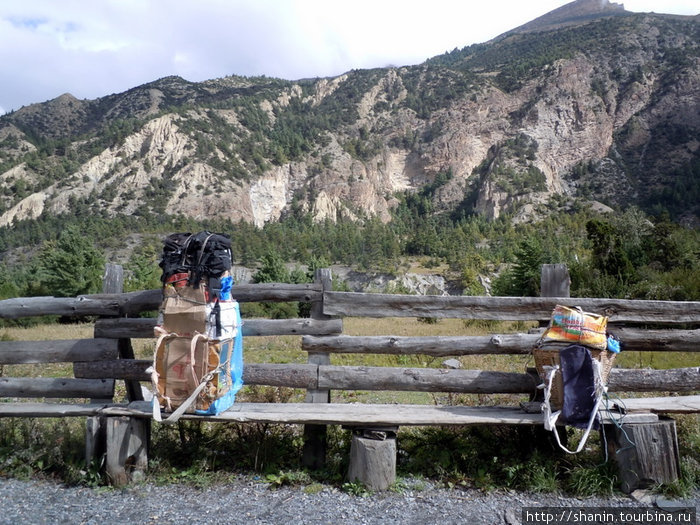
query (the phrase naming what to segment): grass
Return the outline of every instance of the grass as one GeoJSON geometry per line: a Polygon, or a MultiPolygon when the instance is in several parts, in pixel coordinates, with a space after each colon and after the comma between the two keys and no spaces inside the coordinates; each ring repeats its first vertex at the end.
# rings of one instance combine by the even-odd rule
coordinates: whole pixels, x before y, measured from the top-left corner
{"type": "MultiPolygon", "coordinates": [[[[592,435],[585,451],[575,457],[558,452],[542,429],[523,426],[483,426],[458,428],[404,427],[398,433],[397,484],[391,490],[402,491],[406,479],[421,479],[451,487],[474,487],[484,490],[514,489],[541,492],[563,492],[581,497],[612,494],[617,482],[611,462],[603,463],[599,435],[592,435]]],[[[299,468],[303,444],[302,427],[289,425],[182,422],[173,427],[154,424],[148,480],[155,483],[183,482],[200,487],[222,483],[234,476],[249,475],[273,488],[285,485],[299,485],[312,494],[329,484],[356,496],[368,495],[365,486],[344,481],[351,436],[346,429],[328,427],[327,467],[321,472],[306,472],[299,468]]],[[[0,419],[0,475],[24,478],[47,476],[72,484],[95,486],[103,484],[98,465],[84,465],[84,419],[0,419]]],[[[431,324],[412,318],[380,319],[346,318],[343,329],[346,334],[419,336],[438,335],[473,335],[526,331],[530,325],[519,323],[467,322],[448,318],[431,324]]],[[[677,416],[682,474],[677,482],[654,488],[670,496],[689,495],[700,484],[700,416],[677,416]]],[[[379,392],[333,391],[333,402],[443,403],[454,404],[516,403],[524,396],[488,396],[410,392],[379,392]]],[[[300,336],[246,337],[245,362],[306,363],[300,336]]],[[[20,328],[0,328],[0,340],[38,340],[90,338],[93,330],[92,324],[66,325],[54,324],[20,328]]],[[[360,355],[332,355],[332,364],[411,367],[440,367],[443,359],[431,359],[424,356],[360,355]]],[[[698,366],[695,354],[622,352],[616,363],[621,366],[667,368],[698,366]]],[[[530,356],[460,356],[463,369],[484,369],[520,372],[533,364],[530,356]]],[[[253,386],[246,386],[239,395],[239,400],[284,402],[304,400],[304,390],[253,386]]],[[[0,376],[69,376],[72,372],[70,365],[16,365],[0,367],[0,376]]],[[[133,340],[136,358],[152,359],[154,339],[133,340]]],[[[124,398],[124,388],[120,384],[116,398],[124,398]]],[[[580,431],[572,431],[576,443],[580,431]]]]}

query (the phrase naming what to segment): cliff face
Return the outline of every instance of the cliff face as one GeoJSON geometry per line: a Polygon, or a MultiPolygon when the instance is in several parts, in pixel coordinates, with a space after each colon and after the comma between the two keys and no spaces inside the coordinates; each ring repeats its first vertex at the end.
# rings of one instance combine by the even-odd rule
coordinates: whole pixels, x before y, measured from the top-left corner
{"type": "MultiPolygon", "coordinates": [[[[336,78],[297,82],[232,77],[195,84],[171,77],[96,101],[79,101],[68,95],[0,117],[0,226],[44,213],[70,213],[78,207],[105,210],[111,214],[181,214],[195,218],[220,217],[257,224],[278,220],[292,211],[312,214],[315,220],[376,216],[388,222],[400,192],[417,191],[433,183],[434,211],[478,213],[492,219],[508,213],[516,220],[534,220],[564,202],[581,199],[616,205],[666,206],[683,219],[696,221],[699,209],[682,188],[695,187],[700,141],[700,24],[693,18],[624,14],[617,5],[597,1],[603,11],[586,11],[587,23],[536,33],[535,27],[437,57],[417,66],[351,72],[336,78]]],[[[581,15],[592,2],[579,0],[549,20],[581,15]]]]}

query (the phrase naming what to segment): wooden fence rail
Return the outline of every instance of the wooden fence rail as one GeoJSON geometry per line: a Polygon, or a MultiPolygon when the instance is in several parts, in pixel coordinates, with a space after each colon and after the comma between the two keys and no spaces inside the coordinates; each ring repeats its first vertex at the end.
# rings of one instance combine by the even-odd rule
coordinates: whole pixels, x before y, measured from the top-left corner
{"type": "Polygon", "coordinates": [[[621,323],[668,324],[672,325],[687,324],[700,325],[700,302],[662,301],[543,297],[494,297],[472,296],[429,296],[334,292],[325,292],[323,300],[325,314],[344,317],[412,317],[473,319],[503,321],[548,321],[554,307],[561,303],[579,306],[584,310],[606,315],[612,324],[621,323]]]}

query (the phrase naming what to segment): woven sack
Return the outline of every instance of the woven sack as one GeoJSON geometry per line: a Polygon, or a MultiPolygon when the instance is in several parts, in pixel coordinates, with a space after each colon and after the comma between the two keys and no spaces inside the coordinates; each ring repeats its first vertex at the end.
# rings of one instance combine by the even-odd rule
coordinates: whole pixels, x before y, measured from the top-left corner
{"type": "Polygon", "coordinates": [[[572,308],[560,305],[556,305],[552,312],[549,324],[541,339],[542,342],[562,342],[572,344],[581,344],[592,349],[605,350],[607,346],[607,317],[582,311],[580,308],[572,308]]]}

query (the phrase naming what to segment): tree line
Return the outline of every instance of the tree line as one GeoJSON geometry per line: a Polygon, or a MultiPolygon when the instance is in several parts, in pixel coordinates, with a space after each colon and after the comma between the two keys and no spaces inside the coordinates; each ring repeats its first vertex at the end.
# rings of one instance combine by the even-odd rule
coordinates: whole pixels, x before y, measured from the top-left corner
{"type": "Polygon", "coordinates": [[[247,223],[234,223],[224,220],[199,221],[179,216],[86,217],[44,216],[35,221],[23,221],[10,228],[0,228],[0,298],[43,295],[68,296],[98,292],[106,259],[123,247],[127,236],[137,234],[141,241],[125,261],[111,260],[125,265],[128,290],[151,289],[160,286],[159,260],[162,236],[175,231],[198,231],[202,229],[230,234],[235,264],[254,269],[253,279],[261,281],[305,282],[313,277],[311,269],[332,264],[353,265],[358,271],[378,271],[399,275],[417,263],[441,273],[458,283],[464,294],[530,296],[539,295],[539,274],[542,263],[567,263],[572,277],[571,291],[573,296],[674,300],[700,300],[700,237],[697,230],[683,227],[662,216],[650,217],[635,207],[620,213],[597,215],[581,204],[555,213],[535,224],[513,224],[508,216],[490,222],[477,215],[437,213],[432,209],[429,186],[424,194],[404,195],[392,221],[385,224],[375,218],[316,222],[300,212],[260,228],[247,223]]]}

